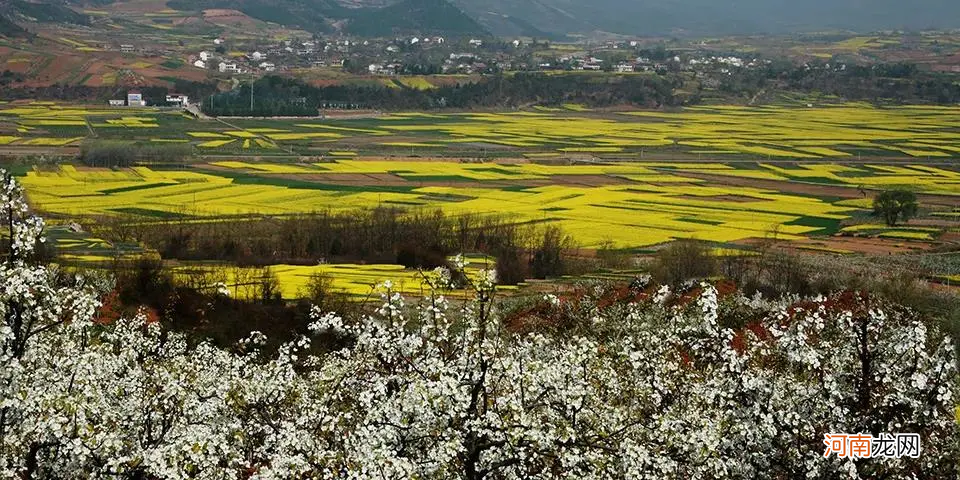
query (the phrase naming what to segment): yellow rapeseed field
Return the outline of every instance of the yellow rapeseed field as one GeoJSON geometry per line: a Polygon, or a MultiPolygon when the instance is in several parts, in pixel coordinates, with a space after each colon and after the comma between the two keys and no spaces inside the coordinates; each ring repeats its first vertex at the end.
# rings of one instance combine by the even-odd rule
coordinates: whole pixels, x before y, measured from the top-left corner
{"type": "MultiPolygon", "coordinates": [[[[763,236],[776,226],[784,239],[795,238],[820,229],[819,223],[847,219],[858,206],[827,202],[816,198],[745,187],[714,186],[698,179],[683,177],[685,172],[733,175],[755,171],[723,165],[695,165],[670,171],[662,163],[570,166],[465,164],[444,162],[344,161],[311,165],[221,161],[212,165],[260,177],[263,181],[238,181],[211,171],[156,171],[144,167],[117,171],[63,167],[54,171],[31,171],[21,179],[33,204],[42,211],[66,215],[108,215],[136,209],[148,218],[153,211],[159,219],[175,214],[201,218],[256,214],[283,215],[329,210],[339,211],[379,206],[440,209],[452,215],[473,213],[505,216],[518,221],[536,221],[560,225],[586,248],[610,241],[623,248],[639,248],[679,238],[697,238],[723,242],[763,236]],[[337,184],[340,174],[356,179],[356,175],[390,174],[408,182],[410,187],[380,188],[337,184]],[[612,184],[591,186],[577,183],[583,177],[620,179],[612,184]],[[520,188],[501,188],[500,181],[530,185],[520,188]],[[286,184],[304,174],[304,183],[286,184]],[[325,187],[310,188],[311,181],[325,187]]],[[[922,185],[932,190],[953,188],[958,179],[936,169],[928,172],[912,170],[922,185]]],[[[861,174],[855,168],[836,165],[817,165],[798,173],[817,176],[861,174]]],[[[874,170],[873,179],[881,182],[884,177],[901,178],[904,172],[874,170]]],[[[770,177],[789,180],[781,167],[765,166],[770,177]]],[[[870,177],[849,177],[859,181],[870,177]]]]}
{"type": "MultiPolygon", "coordinates": [[[[75,137],[81,130],[68,128],[88,126],[108,134],[138,127],[158,132],[154,139],[186,139],[199,146],[208,140],[228,138],[250,139],[249,147],[276,148],[276,144],[263,145],[257,140],[302,145],[330,142],[333,150],[429,148],[436,151],[488,148],[516,151],[518,155],[530,155],[595,156],[618,158],[642,158],[647,151],[666,151],[720,160],[733,156],[758,160],[789,159],[903,157],[942,159],[960,155],[960,107],[899,106],[879,107],[858,103],[823,105],[810,108],[791,106],[697,106],[675,111],[594,112],[577,105],[496,113],[395,113],[359,119],[275,120],[237,120],[238,127],[193,119],[169,122],[176,114],[148,108],[136,110],[135,116],[128,110],[37,103],[0,106],[0,120],[16,122],[18,138],[9,142],[14,146],[30,139],[20,137],[75,137]]],[[[422,79],[411,77],[402,81],[419,84],[422,79]]]]}

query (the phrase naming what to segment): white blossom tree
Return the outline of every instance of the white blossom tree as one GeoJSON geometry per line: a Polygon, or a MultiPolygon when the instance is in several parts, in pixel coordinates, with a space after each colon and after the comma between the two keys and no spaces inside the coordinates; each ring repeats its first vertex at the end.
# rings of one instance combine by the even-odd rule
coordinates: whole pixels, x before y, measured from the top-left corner
{"type": "Polygon", "coordinates": [[[302,336],[272,352],[261,351],[265,338],[255,331],[233,351],[194,342],[139,315],[107,325],[96,322],[97,292],[88,281],[65,286],[54,268],[28,262],[44,224],[30,216],[16,182],[6,175],[2,195],[10,249],[0,273],[0,346],[0,478],[357,478],[516,479],[525,478],[942,478],[956,475],[957,427],[953,415],[958,378],[952,342],[930,322],[907,310],[866,295],[843,293],[828,297],[774,300],[721,294],[710,284],[692,285],[682,292],[640,283],[627,294],[602,286],[536,300],[538,315],[565,319],[564,327],[519,334],[496,294],[496,276],[484,270],[466,281],[474,294],[464,301],[444,298],[453,275],[442,269],[426,274],[434,292],[410,305],[385,282],[382,307],[362,318],[350,319],[314,310],[311,333],[340,336],[347,347],[325,354],[310,353],[316,336],[302,336]],[[844,460],[824,456],[824,433],[920,433],[924,452],[918,459],[844,460]],[[725,326],[731,315],[747,327],[725,326]]]}

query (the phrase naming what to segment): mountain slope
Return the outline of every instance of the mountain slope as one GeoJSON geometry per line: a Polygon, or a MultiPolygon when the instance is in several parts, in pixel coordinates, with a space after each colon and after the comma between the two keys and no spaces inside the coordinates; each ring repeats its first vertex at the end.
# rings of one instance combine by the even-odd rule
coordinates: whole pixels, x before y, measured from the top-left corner
{"type": "Polygon", "coordinates": [[[914,2],[903,2],[899,0],[809,0],[803,3],[790,0],[729,0],[723,3],[712,0],[593,0],[587,3],[580,0],[454,0],[464,11],[478,19],[497,35],[510,30],[500,19],[503,15],[523,19],[539,29],[552,32],[586,32],[598,30],[627,34],[667,34],[682,31],[703,34],[750,33],[778,33],[835,29],[865,30],[894,29],[954,28],[960,26],[960,3],[955,0],[918,0],[914,2]]]}
{"type": "Polygon", "coordinates": [[[325,32],[333,30],[331,25],[333,21],[351,15],[351,10],[342,6],[335,0],[170,0],[166,2],[168,7],[176,10],[190,12],[211,9],[234,9],[254,18],[283,25],[296,26],[312,31],[325,32]]]}
{"type": "Polygon", "coordinates": [[[378,0],[168,0],[166,6],[181,11],[198,11],[217,8],[236,9],[253,18],[284,25],[296,26],[313,31],[326,32],[345,28],[348,33],[371,37],[401,34],[479,35],[488,33],[481,25],[446,0],[403,0],[388,2],[378,0]]]}
{"type": "Polygon", "coordinates": [[[521,36],[552,40],[567,40],[568,38],[562,30],[545,31],[538,28],[528,21],[518,17],[488,12],[477,17],[477,21],[489,32],[497,32],[496,35],[510,37],[521,36]]]}
{"type": "Polygon", "coordinates": [[[403,0],[398,3],[379,9],[359,12],[349,23],[347,28],[350,33],[361,36],[378,37],[400,34],[448,35],[487,35],[486,30],[472,18],[466,15],[459,9],[445,0],[403,0]]]}
{"type": "Polygon", "coordinates": [[[0,37],[6,37],[11,38],[28,36],[28,32],[18,25],[4,16],[0,15],[0,37]]]}
{"type": "Polygon", "coordinates": [[[20,19],[44,23],[68,23],[84,25],[89,24],[89,18],[59,3],[37,3],[20,0],[0,0],[0,16],[4,16],[10,22],[20,19]]]}

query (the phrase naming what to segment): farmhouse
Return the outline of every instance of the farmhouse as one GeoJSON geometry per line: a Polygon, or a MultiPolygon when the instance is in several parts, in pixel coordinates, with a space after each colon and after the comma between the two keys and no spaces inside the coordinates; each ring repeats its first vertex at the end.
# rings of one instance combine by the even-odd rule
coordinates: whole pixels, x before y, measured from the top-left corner
{"type": "Polygon", "coordinates": [[[369,64],[368,69],[369,73],[375,75],[395,75],[398,65],[394,64],[385,65],[375,64],[369,64]]]}
{"type": "Polygon", "coordinates": [[[168,104],[172,104],[177,105],[183,107],[189,106],[189,99],[187,95],[179,94],[175,93],[171,93],[167,95],[165,99],[168,104]]]}
{"type": "Polygon", "coordinates": [[[140,91],[136,90],[132,90],[127,93],[127,106],[134,107],[140,107],[147,106],[145,102],[140,91]]]}

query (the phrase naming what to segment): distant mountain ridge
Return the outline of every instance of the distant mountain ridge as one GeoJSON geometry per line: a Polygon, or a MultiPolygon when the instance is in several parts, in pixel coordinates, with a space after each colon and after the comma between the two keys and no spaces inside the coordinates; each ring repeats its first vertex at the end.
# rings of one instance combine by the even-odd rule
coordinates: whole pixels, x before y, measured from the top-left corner
{"type": "MultiPolygon", "coordinates": [[[[236,9],[256,19],[322,32],[338,32],[373,37],[406,34],[465,36],[492,34],[502,36],[527,36],[543,38],[561,38],[569,34],[604,32],[627,35],[708,35],[805,32],[835,30],[870,31],[892,29],[910,30],[960,28],[960,0],[807,0],[803,2],[792,0],[645,0],[555,0],[168,0],[167,6],[182,11],[200,11],[213,8],[236,9]]],[[[109,10],[109,0],[0,0],[0,19],[5,17],[3,30],[14,31],[9,21],[25,20],[47,22],[85,23],[87,18],[66,6],[94,5],[109,10]]]]}
{"type": "Polygon", "coordinates": [[[892,29],[960,28],[960,0],[916,0],[909,2],[898,0],[808,0],[801,2],[793,0],[729,0],[722,2],[711,0],[574,0],[453,0],[466,12],[497,34],[510,30],[510,26],[504,24],[502,18],[520,18],[541,30],[557,33],[569,33],[601,31],[630,35],[658,35],[685,32],[704,35],[711,34],[787,33],[837,29],[861,31],[892,29]]]}

